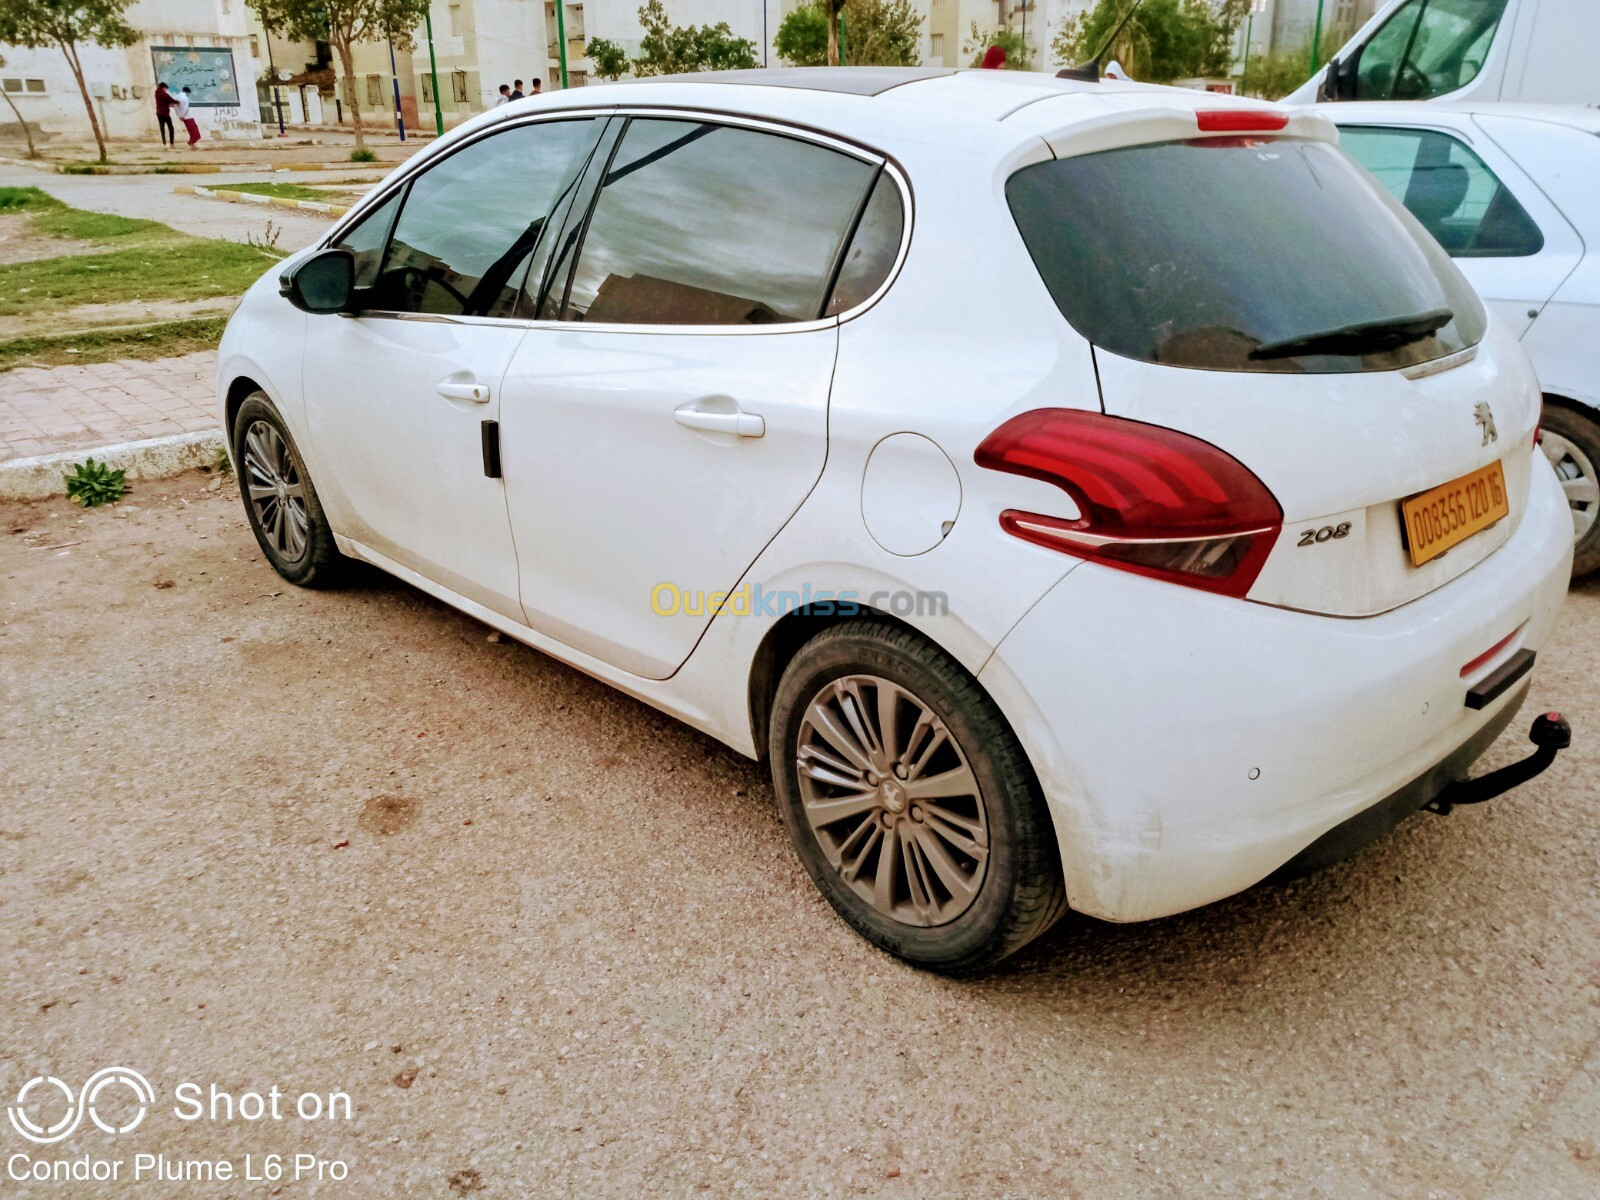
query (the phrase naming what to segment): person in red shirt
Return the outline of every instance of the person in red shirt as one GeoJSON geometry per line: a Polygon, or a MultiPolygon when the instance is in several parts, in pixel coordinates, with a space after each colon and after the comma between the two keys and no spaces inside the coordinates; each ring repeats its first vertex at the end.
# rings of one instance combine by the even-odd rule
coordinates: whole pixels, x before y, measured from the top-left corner
{"type": "Polygon", "coordinates": [[[154,95],[156,115],[163,145],[175,145],[175,127],[170,113],[176,102],[170,93],[167,83],[162,81],[157,84],[154,95]]]}

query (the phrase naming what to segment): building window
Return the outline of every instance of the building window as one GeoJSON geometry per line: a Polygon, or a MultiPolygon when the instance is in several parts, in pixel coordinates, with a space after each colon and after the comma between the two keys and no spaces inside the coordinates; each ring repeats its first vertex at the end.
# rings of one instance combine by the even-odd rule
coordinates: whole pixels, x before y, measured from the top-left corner
{"type": "Polygon", "coordinates": [[[945,39],[943,33],[935,33],[930,35],[930,43],[931,57],[941,65],[948,65],[944,58],[944,45],[945,39]]]}
{"type": "Polygon", "coordinates": [[[37,78],[5,78],[0,85],[7,94],[44,94],[46,90],[45,80],[37,78]]]}
{"type": "Polygon", "coordinates": [[[461,10],[462,6],[458,3],[453,3],[448,6],[449,24],[449,31],[451,36],[456,37],[463,36],[463,32],[461,10]]]}
{"type": "Polygon", "coordinates": [[[569,71],[569,85],[572,87],[580,87],[585,85],[587,81],[587,72],[583,71],[569,71]]]}
{"type": "Polygon", "coordinates": [[[420,81],[420,92],[423,103],[432,104],[434,100],[433,81],[431,75],[424,74],[419,77],[420,81]]]}
{"type": "Polygon", "coordinates": [[[382,76],[370,73],[367,77],[367,103],[372,106],[378,106],[383,103],[382,76]]]}
{"type": "Polygon", "coordinates": [[[249,43],[251,56],[259,60],[261,56],[259,41],[256,35],[253,34],[249,36],[249,43]]]}
{"type": "Polygon", "coordinates": [[[468,98],[467,85],[467,72],[460,70],[452,71],[452,90],[454,100],[458,103],[466,103],[468,98]]]}

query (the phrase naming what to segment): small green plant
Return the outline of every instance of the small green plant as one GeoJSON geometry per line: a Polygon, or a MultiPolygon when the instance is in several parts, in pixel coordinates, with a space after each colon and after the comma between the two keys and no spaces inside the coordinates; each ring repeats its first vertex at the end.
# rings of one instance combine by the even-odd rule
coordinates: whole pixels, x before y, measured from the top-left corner
{"type": "Polygon", "coordinates": [[[231,458],[227,450],[220,446],[216,451],[210,469],[211,473],[225,477],[233,475],[233,466],[231,458]]]}
{"type": "Polygon", "coordinates": [[[375,162],[377,158],[376,153],[369,148],[363,147],[359,147],[351,151],[349,161],[356,163],[366,163],[375,162]]]}
{"type": "Polygon", "coordinates": [[[124,469],[113,470],[103,463],[96,463],[91,456],[64,476],[68,497],[82,507],[87,508],[109,503],[114,504],[126,495],[129,490],[124,469]]]}

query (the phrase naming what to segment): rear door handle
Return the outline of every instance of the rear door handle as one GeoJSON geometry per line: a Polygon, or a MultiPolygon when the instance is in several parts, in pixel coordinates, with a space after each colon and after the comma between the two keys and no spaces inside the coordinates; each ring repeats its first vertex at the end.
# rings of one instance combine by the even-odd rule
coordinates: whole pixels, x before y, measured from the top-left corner
{"type": "Polygon", "coordinates": [[[467,401],[483,404],[488,403],[491,397],[489,385],[475,382],[446,379],[438,382],[435,388],[439,395],[448,399],[467,401]]]}
{"type": "Polygon", "coordinates": [[[764,420],[761,416],[738,411],[732,412],[705,411],[693,408],[681,408],[674,411],[674,418],[681,426],[698,431],[733,434],[743,437],[758,438],[764,436],[765,429],[764,420]]]}

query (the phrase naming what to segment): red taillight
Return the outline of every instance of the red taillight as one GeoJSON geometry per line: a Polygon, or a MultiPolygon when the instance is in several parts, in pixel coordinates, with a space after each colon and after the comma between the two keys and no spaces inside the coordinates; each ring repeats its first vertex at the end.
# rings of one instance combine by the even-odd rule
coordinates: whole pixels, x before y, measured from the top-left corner
{"type": "Polygon", "coordinates": [[[1201,110],[1196,113],[1199,132],[1206,133],[1270,132],[1283,130],[1288,124],[1288,114],[1264,110],[1201,110]]]}
{"type": "Polygon", "coordinates": [[[1080,509],[1075,521],[1009,509],[1000,514],[1001,528],[1026,541],[1133,572],[1231,596],[1244,597],[1257,577],[1282,527],[1282,510],[1266,486],[1236,459],[1198,438],[1151,424],[1079,410],[1041,409],[1015,416],[989,435],[977,449],[974,460],[982,467],[1037,479],[1061,487],[1080,509]]]}

